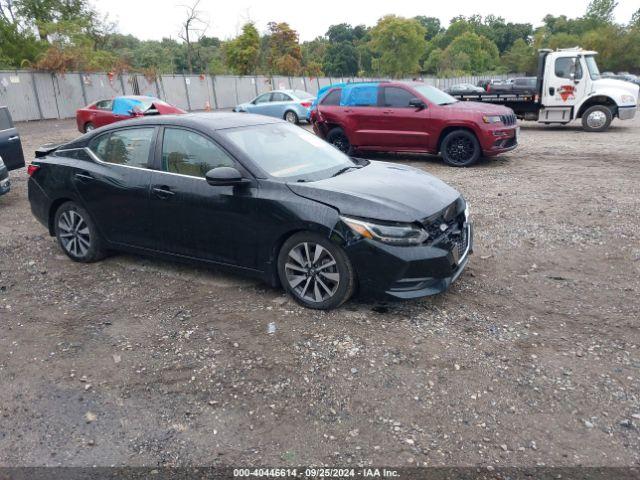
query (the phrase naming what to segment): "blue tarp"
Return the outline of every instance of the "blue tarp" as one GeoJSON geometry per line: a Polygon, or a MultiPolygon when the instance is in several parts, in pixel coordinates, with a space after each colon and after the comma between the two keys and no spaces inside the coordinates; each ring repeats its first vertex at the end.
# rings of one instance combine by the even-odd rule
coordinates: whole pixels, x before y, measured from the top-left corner
{"type": "Polygon", "coordinates": [[[342,88],[342,91],[340,103],[341,106],[373,106],[377,105],[377,99],[379,82],[371,82],[369,83],[354,83],[348,84],[342,88]]]}
{"type": "Polygon", "coordinates": [[[112,112],[117,115],[130,115],[133,110],[137,107],[142,107],[143,103],[142,99],[135,98],[129,97],[116,97],[113,102],[112,112]]]}

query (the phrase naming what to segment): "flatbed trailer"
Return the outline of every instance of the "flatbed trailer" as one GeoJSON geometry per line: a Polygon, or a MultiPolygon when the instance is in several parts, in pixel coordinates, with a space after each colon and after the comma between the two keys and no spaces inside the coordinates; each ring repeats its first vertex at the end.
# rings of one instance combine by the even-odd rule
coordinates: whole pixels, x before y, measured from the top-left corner
{"type": "Polygon", "coordinates": [[[639,87],[632,83],[618,80],[601,78],[595,60],[596,52],[576,49],[548,50],[539,50],[537,85],[534,93],[487,93],[451,95],[462,101],[473,101],[503,105],[512,109],[519,119],[547,124],[565,124],[581,118],[583,127],[586,131],[604,131],[608,129],[613,119],[627,120],[635,116],[638,104],[639,87]]]}

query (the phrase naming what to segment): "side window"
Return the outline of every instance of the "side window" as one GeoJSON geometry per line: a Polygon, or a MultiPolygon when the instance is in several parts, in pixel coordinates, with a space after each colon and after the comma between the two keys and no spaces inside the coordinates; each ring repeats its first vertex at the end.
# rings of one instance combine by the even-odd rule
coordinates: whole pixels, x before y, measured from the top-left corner
{"type": "Polygon", "coordinates": [[[580,59],[576,57],[564,57],[556,59],[555,64],[555,75],[560,78],[570,79],[573,73],[575,79],[581,79],[583,75],[582,70],[580,59]]]}
{"type": "Polygon", "coordinates": [[[102,110],[112,110],[113,100],[104,100],[97,102],[95,105],[96,108],[102,110]]]}
{"type": "Polygon", "coordinates": [[[274,102],[287,101],[291,101],[291,97],[281,92],[276,92],[272,93],[271,101],[274,102]]]}
{"type": "Polygon", "coordinates": [[[338,88],[331,91],[324,97],[321,103],[323,105],[332,106],[336,106],[340,105],[340,102],[342,90],[338,88]]]}
{"type": "Polygon", "coordinates": [[[0,131],[9,129],[13,128],[13,124],[11,116],[8,110],[9,109],[5,107],[1,107],[3,108],[0,108],[0,131]]]}
{"type": "Polygon", "coordinates": [[[384,93],[384,106],[386,107],[405,108],[409,107],[409,102],[414,96],[408,91],[398,87],[385,87],[383,91],[384,93]]]}
{"type": "Polygon", "coordinates": [[[269,102],[270,100],[271,93],[266,93],[259,96],[254,100],[254,104],[258,104],[265,103],[269,102]]]}
{"type": "Polygon", "coordinates": [[[89,147],[98,158],[103,161],[108,163],[145,168],[148,166],[148,161],[151,143],[153,138],[154,128],[129,128],[115,131],[98,137],[92,140],[89,147]]]}
{"type": "Polygon", "coordinates": [[[208,171],[217,167],[235,167],[234,162],[230,156],[214,143],[201,135],[187,130],[171,128],[166,128],[164,134],[162,152],[163,169],[168,172],[203,178],[208,171]]]}

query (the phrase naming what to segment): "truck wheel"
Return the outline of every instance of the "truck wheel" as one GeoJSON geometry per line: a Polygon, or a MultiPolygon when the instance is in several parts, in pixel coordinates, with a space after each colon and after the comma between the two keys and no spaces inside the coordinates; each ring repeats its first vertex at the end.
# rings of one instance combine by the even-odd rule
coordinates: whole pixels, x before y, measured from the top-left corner
{"type": "Polygon", "coordinates": [[[354,150],[349,141],[346,135],[342,129],[337,127],[330,130],[327,135],[326,141],[334,146],[344,153],[351,156],[354,150]]]}
{"type": "Polygon", "coordinates": [[[588,108],[582,115],[582,125],[584,130],[590,132],[601,132],[607,130],[611,123],[613,115],[611,111],[607,106],[601,105],[596,105],[588,108]]]}
{"type": "Polygon", "coordinates": [[[466,130],[454,130],[446,135],[441,144],[441,152],[444,162],[448,165],[458,167],[467,167],[477,162],[481,154],[481,148],[479,143],[474,134],[466,130]]]}

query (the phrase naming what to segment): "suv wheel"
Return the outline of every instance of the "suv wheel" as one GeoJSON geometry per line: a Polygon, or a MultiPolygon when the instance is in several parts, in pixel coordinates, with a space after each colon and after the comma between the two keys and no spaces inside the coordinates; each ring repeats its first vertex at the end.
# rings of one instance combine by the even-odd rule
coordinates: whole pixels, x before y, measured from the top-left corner
{"type": "Polygon", "coordinates": [[[97,261],[105,257],[105,251],[102,245],[102,241],[99,235],[96,227],[89,215],[88,212],[74,202],[66,202],[58,208],[55,215],[54,222],[54,226],[56,237],[60,246],[65,253],[74,261],[88,263],[97,261]]]}
{"type": "Polygon", "coordinates": [[[587,109],[582,116],[582,125],[585,131],[592,132],[601,132],[607,130],[611,123],[613,115],[612,114],[611,109],[603,105],[596,105],[587,109]]]}
{"type": "Polygon", "coordinates": [[[329,131],[326,138],[327,142],[331,144],[347,155],[351,155],[353,153],[353,149],[350,143],[348,138],[342,129],[343,128],[336,127],[329,131]]]}
{"type": "Polygon", "coordinates": [[[303,232],[292,235],[283,245],[278,256],[278,272],[280,280],[285,289],[297,302],[306,307],[316,309],[327,310],[339,307],[352,296],[355,286],[355,276],[352,265],[343,249],[320,235],[309,232],[303,232]]]}
{"type": "Polygon", "coordinates": [[[466,130],[456,130],[447,134],[443,140],[441,146],[441,152],[444,162],[450,166],[463,167],[467,167],[477,162],[481,155],[481,149],[478,141],[474,134],[466,130]]]}

